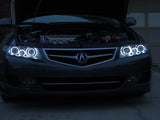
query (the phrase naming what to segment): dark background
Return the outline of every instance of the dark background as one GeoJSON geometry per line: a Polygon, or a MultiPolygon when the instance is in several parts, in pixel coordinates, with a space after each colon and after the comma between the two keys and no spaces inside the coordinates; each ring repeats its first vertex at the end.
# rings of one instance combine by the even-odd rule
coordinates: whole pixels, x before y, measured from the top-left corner
{"type": "MultiPolygon", "coordinates": [[[[10,17],[10,0],[0,0],[0,18],[3,18],[10,17]]],[[[8,30],[0,29],[0,43],[2,41],[5,36],[6,33],[8,33],[8,30]]]]}

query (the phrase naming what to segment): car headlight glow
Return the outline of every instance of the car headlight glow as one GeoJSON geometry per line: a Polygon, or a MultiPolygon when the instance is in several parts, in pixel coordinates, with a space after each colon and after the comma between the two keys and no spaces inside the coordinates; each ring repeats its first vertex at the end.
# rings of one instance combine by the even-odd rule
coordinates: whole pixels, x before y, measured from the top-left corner
{"type": "Polygon", "coordinates": [[[131,45],[127,46],[121,47],[120,52],[120,58],[129,57],[138,55],[145,54],[147,51],[147,47],[144,45],[134,45],[130,46],[131,45]]]}
{"type": "Polygon", "coordinates": [[[8,53],[12,56],[20,57],[27,58],[36,59],[40,59],[40,54],[38,48],[25,47],[21,47],[13,46],[14,47],[10,47],[8,51],[8,53]]]}

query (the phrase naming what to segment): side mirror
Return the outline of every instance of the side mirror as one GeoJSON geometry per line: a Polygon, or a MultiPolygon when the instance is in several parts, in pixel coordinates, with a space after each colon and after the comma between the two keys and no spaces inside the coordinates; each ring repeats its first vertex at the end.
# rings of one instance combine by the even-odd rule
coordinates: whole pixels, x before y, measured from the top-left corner
{"type": "Polygon", "coordinates": [[[132,26],[136,25],[137,22],[135,18],[131,17],[127,17],[126,19],[126,23],[128,26],[132,26]]]}
{"type": "Polygon", "coordinates": [[[7,27],[5,28],[11,27],[12,24],[11,19],[12,18],[3,18],[1,19],[0,20],[0,27],[7,27]]]}

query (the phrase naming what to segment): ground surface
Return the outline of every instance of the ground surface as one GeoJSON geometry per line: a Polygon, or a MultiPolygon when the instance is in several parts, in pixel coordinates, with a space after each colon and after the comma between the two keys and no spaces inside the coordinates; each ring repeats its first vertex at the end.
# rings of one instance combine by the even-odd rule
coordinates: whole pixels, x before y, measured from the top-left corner
{"type": "Polygon", "coordinates": [[[8,103],[4,103],[0,98],[0,120],[160,120],[160,74],[158,69],[156,69],[156,72],[153,72],[152,83],[152,91],[141,98],[115,98],[109,99],[101,97],[99,98],[87,98],[82,99],[76,98],[78,99],[68,98],[41,98],[43,97],[37,98],[32,98],[21,100],[17,102],[8,103]]]}

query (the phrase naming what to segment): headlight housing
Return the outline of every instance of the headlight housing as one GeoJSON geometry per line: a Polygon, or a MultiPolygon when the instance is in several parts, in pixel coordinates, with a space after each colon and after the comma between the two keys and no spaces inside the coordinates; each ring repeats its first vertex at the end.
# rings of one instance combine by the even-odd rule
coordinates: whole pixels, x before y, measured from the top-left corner
{"type": "Polygon", "coordinates": [[[34,59],[40,59],[41,58],[38,48],[27,47],[13,46],[14,47],[9,47],[8,53],[12,56],[20,57],[34,59]]]}
{"type": "Polygon", "coordinates": [[[139,45],[130,45],[121,47],[120,52],[120,58],[130,57],[138,55],[145,54],[148,50],[146,46],[141,44],[139,45]]]}

